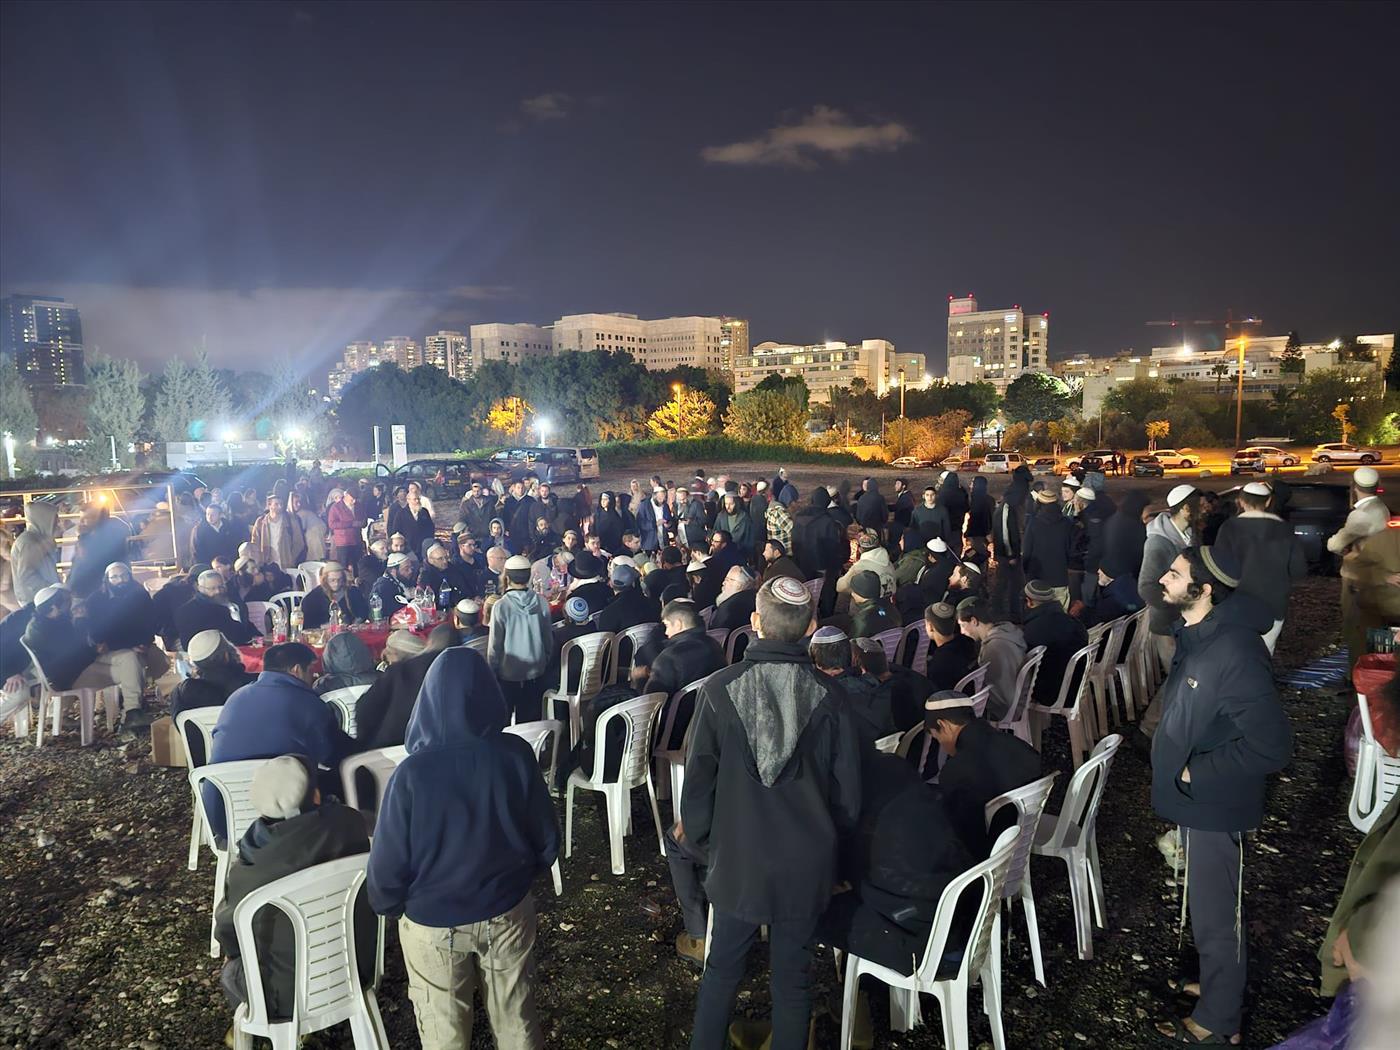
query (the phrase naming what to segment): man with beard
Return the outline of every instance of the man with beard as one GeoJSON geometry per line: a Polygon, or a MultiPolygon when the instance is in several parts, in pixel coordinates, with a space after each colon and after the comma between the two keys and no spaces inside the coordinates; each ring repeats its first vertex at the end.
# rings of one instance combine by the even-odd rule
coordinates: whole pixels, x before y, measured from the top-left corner
{"type": "Polygon", "coordinates": [[[106,568],[103,584],[85,601],[85,615],[79,626],[101,651],[131,650],[140,659],[146,682],[156,680],[168,670],[169,662],[164,653],[154,643],[155,603],[143,586],[134,581],[129,565],[122,562],[114,562],[106,568]]]}
{"type": "Polygon", "coordinates": [[[226,582],[221,574],[211,569],[198,576],[196,596],[175,611],[174,624],[183,649],[187,651],[189,643],[196,634],[206,630],[218,631],[237,645],[247,644],[262,633],[257,628],[234,617],[232,604],[228,599],[226,582]]]}
{"type": "Polygon", "coordinates": [[[129,527],[123,522],[112,518],[106,506],[94,500],[83,504],[76,548],[69,574],[68,583],[75,596],[84,598],[100,585],[106,566],[114,562],[125,562],[127,558],[127,541],[131,535],[129,527]]]}
{"type": "Polygon", "coordinates": [[[368,603],[360,591],[349,586],[348,578],[343,566],[339,562],[329,561],[322,564],[318,577],[318,584],[302,601],[303,626],[308,629],[322,628],[332,620],[332,608],[339,607],[342,624],[348,624],[367,621],[369,617],[368,603]]]}
{"type": "Polygon", "coordinates": [[[143,688],[140,658],[130,649],[111,650],[91,643],[86,635],[75,625],[72,615],[72,594],[65,585],[57,584],[43,588],[35,597],[33,615],[23,633],[23,640],[54,690],[121,688],[123,720],[140,710],[143,688]]]}

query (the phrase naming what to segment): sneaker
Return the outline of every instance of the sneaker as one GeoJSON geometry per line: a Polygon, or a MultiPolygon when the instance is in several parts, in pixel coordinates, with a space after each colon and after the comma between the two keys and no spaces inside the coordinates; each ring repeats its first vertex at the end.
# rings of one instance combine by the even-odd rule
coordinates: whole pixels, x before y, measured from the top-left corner
{"type": "Polygon", "coordinates": [[[700,967],[704,966],[705,946],[705,939],[691,936],[683,930],[677,937],[675,942],[678,955],[683,959],[700,967]]]}

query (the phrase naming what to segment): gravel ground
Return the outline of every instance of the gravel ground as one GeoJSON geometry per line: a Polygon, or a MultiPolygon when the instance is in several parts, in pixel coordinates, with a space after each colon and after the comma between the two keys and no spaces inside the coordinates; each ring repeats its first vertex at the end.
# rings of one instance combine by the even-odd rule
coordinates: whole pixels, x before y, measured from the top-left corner
{"type": "MultiPolygon", "coordinates": [[[[231,1016],[217,988],[217,963],[206,956],[213,861],[205,854],[196,873],[185,870],[191,799],[182,771],[149,766],[147,738],[99,736],[95,747],[80,749],[71,724],[55,745],[40,750],[9,737],[0,742],[0,1047],[211,1048],[219,1046],[231,1016]]],[[[1163,982],[1188,960],[1178,946],[1175,893],[1154,842],[1164,827],[1150,813],[1148,768],[1126,748],[1117,759],[1098,821],[1108,905],[1107,930],[1096,931],[1094,960],[1078,961],[1063,866],[1037,860],[1032,867],[1050,988],[1034,985],[1021,916],[1015,919],[1005,978],[1006,1028],[1011,1046],[1132,1048],[1158,1045],[1150,1024],[1174,1006],[1163,982]]],[[[563,862],[565,895],[557,900],[543,879],[538,887],[540,995],[550,1048],[685,1047],[699,974],[673,953],[679,917],[642,794],[637,794],[625,877],[610,874],[602,820],[591,803],[578,816],[574,857],[563,862]]],[[[1316,995],[1316,950],[1359,837],[1346,821],[1347,780],[1339,746],[1349,702],[1330,690],[1283,692],[1298,736],[1295,762],[1274,786],[1265,826],[1252,840],[1245,867],[1251,960],[1247,1046],[1267,1047],[1326,1007],[1316,995]]],[[[1279,666],[1297,666],[1332,648],[1337,638],[1337,580],[1311,577],[1297,591],[1279,649],[1279,666]]],[[[417,1046],[401,961],[391,926],[387,973],[379,998],[393,1047],[417,1046]]],[[[878,1047],[942,1047],[936,1007],[926,1002],[928,1024],[904,1036],[889,1033],[886,996],[871,995],[878,1047]]],[[[759,952],[739,1004],[741,1014],[765,1016],[768,993],[759,952]]],[[[833,968],[824,961],[817,969],[819,1013],[838,1002],[833,968]]],[[[1063,730],[1054,728],[1046,743],[1047,764],[1069,778],[1063,730]]],[[[817,1046],[836,1047],[839,1005],[818,1017],[817,1046]]],[[[348,1030],[338,1029],[310,1038],[311,1049],[350,1046],[348,1030]]],[[[975,1041],[988,1042],[976,992],[971,1008],[975,1041]]],[[[473,1046],[493,1046],[487,1027],[479,1024],[473,1046]]],[[[798,467],[799,487],[817,479],[798,467]]]]}

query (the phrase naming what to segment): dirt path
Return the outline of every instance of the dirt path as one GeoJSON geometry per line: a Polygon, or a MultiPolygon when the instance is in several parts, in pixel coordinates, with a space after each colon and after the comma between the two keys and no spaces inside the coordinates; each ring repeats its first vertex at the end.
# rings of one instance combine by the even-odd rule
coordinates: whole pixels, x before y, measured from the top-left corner
{"type": "MultiPolygon", "coordinates": [[[[8,737],[0,745],[0,1047],[209,1050],[219,1047],[231,1016],[217,988],[217,962],[207,956],[212,863],[206,853],[196,873],[185,870],[191,799],[182,771],[148,767],[145,739],[110,740],[82,750],[71,731],[42,751],[8,737]]],[[[1149,1023],[1168,1009],[1163,982],[1177,967],[1176,903],[1154,839],[1164,828],[1150,813],[1148,768],[1125,748],[1115,763],[1098,830],[1109,910],[1107,930],[1096,931],[1094,960],[1078,961],[1063,866],[1047,861],[1032,864],[1050,988],[1034,985],[1019,911],[1005,977],[1006,1028],[1012,1047],[1155,1047],[1149,1023]]],[[[577,822],[574,858],[564,861],[565,896],[556,900],[545,882],[539,883],[541,1003],[551,1049],[685,1047],[698,975],[673,953],[679,917],[643,798],[638,794],[624,877],[610,874],[601,819],[587,800],[577,822]]],[[[1251,844],[1245,867],[1251,960],[1249,1046],[1266,1047],[1326,1007],[1316,996],[1316,949],[1358,838],[1345,818],[1348,787],[1339,744],[1349,701],[1329,690],[1284,693],[1297,735],[1297,758],[1274,787],[1265,826],[1251,844]]],[[[1311,578],[1298,591],[1279,649],[1281,666],[1303,664],[1336,640],[1336,580],[1311,578]]],[[[394,1048],[417,1046],[396,940],[391,932],[388,973],[379,997],[394,1048]]],[[[871,996],[878,1047],[942,1047],[936,1008],[924,1011],[934,1021],[902,1037],[890,1034],[885,994],[871,996]]],[[[758,958],[738,1006],[745,1015],[766,1014],[767,983],[758,958]]],[[[1069,778],[1062,729],[1048,737],[1047,764],[1069,778]]],[[[816,971],[819,1000],[835,1003],[834,971],[826,957],[816,971]]],[[[836,1046],[837,1022],[827,1015],[818,1020],[818,1046],[836,1046]]],[[[349,1047],[348,1030],[313,1037],[310,1048],[349,1047]]],[[[976,1043],[989,1038],[975,992],[971,1009],[976,1043]]],[[[493,1045],[484,1025],[479,1025],[473,1047],[493,1045]]]]}

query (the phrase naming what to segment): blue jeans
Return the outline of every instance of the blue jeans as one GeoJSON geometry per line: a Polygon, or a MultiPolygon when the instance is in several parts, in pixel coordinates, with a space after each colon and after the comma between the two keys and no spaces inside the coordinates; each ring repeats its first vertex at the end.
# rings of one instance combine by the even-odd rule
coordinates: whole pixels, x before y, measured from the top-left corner
{"type": "MultiPolygon", "coordinates": [[[[697,1000],[691,1050],[720,1050],[728,1046],[727,1033],[739,984],[743,979],[747,955],[760,927],[715,909],[707,960],[697,1000]]],[[[811,1009],[810,978],[811,951],[809,946],[817,923],[817,916],[810,919],[775,922],[769,925],[770,963],[770,989],[773,1029],[772,1050],[806,1050],[811,1009]]]]}

